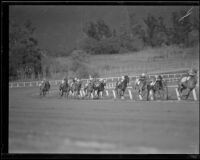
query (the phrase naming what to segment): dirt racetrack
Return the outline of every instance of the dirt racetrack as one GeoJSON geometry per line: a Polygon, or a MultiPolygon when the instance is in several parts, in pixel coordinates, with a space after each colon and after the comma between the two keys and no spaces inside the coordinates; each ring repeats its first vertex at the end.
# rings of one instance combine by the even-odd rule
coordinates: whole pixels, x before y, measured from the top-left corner
{"type": "Polygon", "coordinates": [[[49,96],[41,98],[37,95],[38,88],[31,87],[29,88],[14,88],[9,90],[9,153],[118,153],[141,154],[151,153],[160,154],[170,153],[181,154],[195,154],[199,153],[199,102],[189,101],[168,101],[150,102],[142,101],[120,100],[70,100],[56,96],[49,96]]]}

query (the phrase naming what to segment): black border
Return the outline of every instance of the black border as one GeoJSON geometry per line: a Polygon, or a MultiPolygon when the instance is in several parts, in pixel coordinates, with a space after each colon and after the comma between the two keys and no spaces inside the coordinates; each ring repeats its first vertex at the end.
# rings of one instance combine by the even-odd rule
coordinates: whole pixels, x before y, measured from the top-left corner
{"type": "Polygon", "coordinates": [[[69,159],[73,158],[80,159],[106,159],[104,158],[113,159],[125,159],[123,158],[132,159],[198,159],[200,158],[199,154],[157,154],[159,155],[153,154],[135,154],[137,155],[129,154],[14,154],[8,153],[8,123],[9,109],[8,100],[9,92],[8,94],[9,86],[8,88],[9,76],[8,72],[9,66],[8,68],[9,60],[8,62],[9,54],[8,52],[9,48],[8,37],[9,15],[9,5],[114,5],[144,5],[151,6],[151,5],[155,6],[160,5],[164,6],[165,5],[171,5],[176,6],[191,5],[200,6],[199,1],[98,1],[100,2],[94,1],[58,1],[60,2],[52,1],[47,2],[43,1],[30,1],[32,2],[24,1],[3,1],[1,4],[1,10],[2,8],[1,17],[2,27],[1,31],[2,35],[1,40],[1,80],[1,87],[0,85],[1,91],[1,131],[1,146],[1,158],[4,159],[44,159],[69,159]]]}

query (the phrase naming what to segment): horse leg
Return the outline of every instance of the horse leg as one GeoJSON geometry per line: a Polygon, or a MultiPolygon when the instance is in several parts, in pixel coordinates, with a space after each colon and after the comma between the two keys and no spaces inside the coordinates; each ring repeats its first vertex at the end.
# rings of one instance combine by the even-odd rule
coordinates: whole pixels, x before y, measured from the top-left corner
{"type": "Polygon", "coordinates": [[[192,90],[193,89],[189,89],[188,93],[185,95],[185,99],[187,100],[192,90]]]}
{"type": "Polygon", "coordinates": [[[124,92],[126,92],[122,90],[121,93],[121,99],[124,99],[124,92]]]}
{"type": "Polygon", "coordinates": [[[178,91],[180,95],[181,100],[183,96],[182,93],[185,88],[181,83],[179,86],[178,84],[178,91]]]}
{"type": "Polygon", "coordinates": [[[148,102],[149,100],[149,93],[150,91],[148,87],[147,89],[147,97],[146,98],[148,102]]]}

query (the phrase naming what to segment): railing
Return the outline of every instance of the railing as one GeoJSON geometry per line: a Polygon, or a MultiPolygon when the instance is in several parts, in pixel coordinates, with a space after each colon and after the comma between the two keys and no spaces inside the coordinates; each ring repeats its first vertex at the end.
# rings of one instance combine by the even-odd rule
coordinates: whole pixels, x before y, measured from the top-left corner
{"type": "MultiPolygon", "coordinates": [[[[9,88],[22,87],[31,87],[40,86],[38,85],[42,82],[40,81],[35,81],[31,82],[15,82],[9,83],[9,88]]],[[[187,73],[184,72],[182,73],[165,74],[161,74],[164,80],[168,82],[174,82],[180,80],[178,79],[187,73]]],[[[106,80],[107,84],[107,86],[114,87],[115,83],[113,82],[117,82],[116,81],[121,79],[121,77],[108,77],[106,78],[102,78],[102,79],[106,80]]],[[[58,85],[63,80],[54,80],[50,81],[50,84],[53,85],[58,85]]],[[[130,82],[134,81],[139,75],[133,75],[128,77],[130,77],[130,82]]],[[[147,76],[150,78],[155,77],[155,75],[153,74],[147,76]]],[[[83,82],[87,82],[89,80],[87,79],[82,79],[83,82]]],[[[199,75],[198,78],[198,82],[197,86],[199,83],[199,75]]],[[[100,79],[100,78],[96,78],[99,79],[100,79]]]]}

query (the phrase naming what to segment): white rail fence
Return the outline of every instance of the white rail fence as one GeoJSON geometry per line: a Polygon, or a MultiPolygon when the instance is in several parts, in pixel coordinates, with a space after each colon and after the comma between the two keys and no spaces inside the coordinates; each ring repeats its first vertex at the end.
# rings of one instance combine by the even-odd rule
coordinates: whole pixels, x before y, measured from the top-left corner
{"type": "MultiPolygon", "coordinates": [[[[40,81],[35,81],[31,82],[13,82],[9,83],[9,88],[24,87],[31,87],[40,86],[38,85],[42,82],[40,81]]],[[[180,73],[166,74],[160,74],[162,75],[164,80],[170,83],[171,82],[175,82],[182,76],[186,74],[185,71],[184,73],[180,73]]],[[[101,78],[103,79],[107,81],[107,87],[109,88],[113,88],[115,84],[114,82],[116,82],[116,81],[121,79],[121,77],[108,77],[106,78],[101,78]]],[[[51,85],[56,85],[60,84],[62,80],[53,80],[51,81],[50,82],[51,85]]],[[[135,75],[131,76],[128,77],[130,77],[130,81],[134,81],[139,75],[135,75]]],[[[156,76],[152,74],[153,75],[148,75],[149,78],[154,77],[156,76]]],[[[90,79],[82,79],[83,82],[86,82],[90,79]]],[[[198,78],[198,85],[199,83],[199,76],[198,78]]],[[[99,79],[100,79],[100,78],[96,78],[99,79]]]]}

